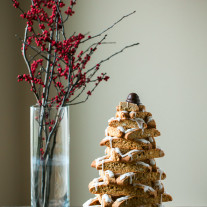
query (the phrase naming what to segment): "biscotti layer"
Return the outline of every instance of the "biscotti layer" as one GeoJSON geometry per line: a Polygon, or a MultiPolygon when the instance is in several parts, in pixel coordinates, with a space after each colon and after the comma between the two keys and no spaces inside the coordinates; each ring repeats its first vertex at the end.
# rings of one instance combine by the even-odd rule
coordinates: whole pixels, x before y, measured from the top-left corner
{"type": "Polygon", "coordinates": [[[115,118],[127,119],[132,118],[130,119],[140,118],[145,120],[146,118],[151,116],[153,115],[149,112],[138,112],[130,111],[132,112],[124,111],[117,111],[115,116],[117,117],[115,118]]]}
{"type": "Polygon", "coordinates": [[[150,197],[146,198],[142,197],[126,196],[116,199],[116,200],[112,205],[112,207],[137,207],[141,205],[146,205],[159,203],[163,202],[167,202],[172,201],[172,196],[166,193],[161,194],[163,195],[159,195],[155,197],[150,197]]]}
{"type": "Polygon", "coordinates": [[[132,111],[139,112],[139,110],[140,110],[138,105],[136,104],[131,103],[127,102],[120,102],[118,106],[116,107],[117,111],[132,111]]]}
{"type": "Polygon", "coordinates": [[[129,195],[142,197],[157,196],[157,191],[150,186],[147,186],[139,184],[133,186],[133,185],[124,186],[113,184],[105,184],[107,183],[97,181],[97,179],[95,179],[89,183],[89,191],[93,194],[108,194],[112,196],[118,196],[129,195]]]}
{"type": "Polygon", "coordinates": [[[100,173],[101,178],[102,178],[107,185],[111,184],[120,185],[124,187],[126,187],[130,185],[132,186],[141,185],[149,186],[156,190],[158,194],[160,194],[164,192],[164,187],[160,180],[153,181],[147,180],[136,180],[137,177],[136,177],[135,173],[131,172],[123,174],[119,175],[117,175],[113,178],[108,177],[107,174],[105,177],[104,173],[100,173]]]}
{"type": "Polygon", "coordinates": [[[144,162],[140,161],[132,163],[133,162],[122,162],[114,161],[109,158],[103,157],[103,159],[98,158],[98,161],[97,159],[92,162],[91,166],[97,169],[98,170],[105,170],[103,171],[109,170],[115,173],[120,173],[122,174],[128,172],[151,172],[152,170],[152,166],[144,162]]]}
{"type": "Polygon", "coordinates": [[[100,146],[105,146],[113,148],[117,148],[130,149],[135,149],[139,150],[148,149],[152,149],[153,145],[148,139],[138,139],[135,141],[128,140],[123,138],[113,137],[107,136],[100,142],[100,146]]]}
{"type": "MultiPolygon", "coordinates": [[[[98,196],[95,196],[95,197],[88,200],[83,204],[83,207],[87,207],[94,206],[95,207],[96,205],[96,207],[100,206],[101,207],[101,204],[98,198],[98,196]]],[[[112,205],[108,206],[108,207],[112,207],[110,206],[112,205]]]]}
{"type": "Polygon", "coordinates": [[[147,150],[135,150],[137,149],[130,150],[126,149],[114,148],[107,147],[105,153],[110,156],[113,161],[130,162],[132,162],[144,160],[155,158],[163,157],[164,156],[164,152],[159,148],[147,150]]]}
{"type": "Polygon", "coordinates": [[[166,174],[161,169],[157,168],[157,171],[151,172],[140,173],[130,172],[122,174],[115,174],[111,171],[108,170],[106,171],[99,170],[99,174],[104,181],[108,184],[110,184],[127,185],[137,183],[138,185],[138,183],[146,185],[152,185],[149,183],[159,180],[163,180],[166,178],[166,174]]]}
{"type": "MultiPolygon", "coordinates": [[[[108,120],[109,124],[109,126],[115,127],[120,126],[126,126],[126,128],[156,128],[156,123],[152,116],[147,116],[143,118],[141,118],[137,117],[133,114],[137,112],[130,112],[130,113],[123,111],[125,112],[121,111],[123,112],[117,112],[116,114],[116,118],[112,117],[112,118],[108,120]],[[130,115],[133,116],[135,117],[133,118],[131,118],[130,115]]],[[[148,113],[146,112],[140,112],[143,113],[148,113]]]]}
{"type": "Polygon", "coordinates": [[[124,119],[116,118],[112,118],[108,121],[109,125],[109,126],[114,127],[123,127],[125,130],[133,128],[142,129],[147,128],[147,125],[144,120],[139,118],[135,119],[124,119]]]}
{"type": "MultiPolygon", "coordinates": [[[[128,197],[130,200],[130,196],[119,197],[115,197],[107,194],[102,194],[104,195],[98,194],[100,195],[97,195],[93,198],[90,199],[83,204],[83,207],[91,207],[89,206],[96,207],[112,207],[113,204],[117,199],[121,201],[122,200],[127,200],[128,197]]],[[[144,205],[136,206],[137,207],[161,207],[161,204],[146,204],[148,205],[144,205]]],[[[127,207],[127,205],[125,206],[127,207]]]]}
{"type": "Polygon", "coordinates": [[[151,137],[155,137],[160,136],[160,132],[156,129],[155,128],[145,129],[138,129],[134,128],[126,130],[125,131],[124,127],[112,127],[108,126],[105,131],[105,136],[109,136],[114,137],[125,138],[134,141],[137,139],[139,139],[151,137]]]}
{"type": "Polygon", "coordinates": [[[121,175],[116,179],[116,183],[122,185],[127,185],[133,183],[138,183],[147,184],[148,181],[151,181],[162,180],[166,178],[166,174],[164,172],[160,171],[156,172],[140,173],[134,173],[132,172],[127,174],[127,173],[121,175]]]}
{"type": "Polygon", "coordinates": [[[157,129],[151,128],[153,129],[143,129],[145,130],[137,129],[132,129],[125,132],[125,138],[134,141],[132,140],[136,140],[138,138],[156,137],[161,135],[159,131],[157,129]]]}

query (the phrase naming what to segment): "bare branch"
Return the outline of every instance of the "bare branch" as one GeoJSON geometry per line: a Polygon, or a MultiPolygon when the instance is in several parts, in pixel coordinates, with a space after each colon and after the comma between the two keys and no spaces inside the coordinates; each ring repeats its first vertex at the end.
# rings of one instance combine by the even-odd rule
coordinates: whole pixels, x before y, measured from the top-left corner
{"type": "Polygon", "coordinates": [[[99,34],[92,36],[91,37],[91,38],[83,40],[81,43],[83,43],[87,41],[102,35],[104,33],[111,29],[117,24],[123,20],[125,18],[135,13],[137,11],[134,11],[130,13],[126,15],[125,15],[113,24],[106,29],[99,33],[99,34]]]}
{"type": "MultiPolygon", "coordinates": [[[[22,53],[26,64],[29,72],[30,76],[33,77],[31,70],[30,65],[25,52],[26,51],[25,46],[25,44],[23,43],[22,53]]],[[[36,87],[34,83],[31,81],[30,82],[30,83],[32,87],[33,91],[37,101],[39,101],[39,97],[36,91],[36,87]]],[[[24,42],[25,42],[27,38],[28,26],[28,24],[25,29],[24,40],[24,42]]]]}
{"type": "MultiPolygon", "coordinates": [[[[101,60],[98,64],[100,65],[109,60],[113,57],[119,54],[120,53],[122,53],[125,49],[135,46],[139,45],[139,43],[134,43],[134,44],[126,46],[119,51],[115,53],[114,53],[110,56],[105,59],[101,60]]],[[[96,68],[96,65],[94,66],[88,70],[87,71],[86,73],[88,73],[96,68]]],[[[93,73],[92,74],[89,78],[93,76],[94,75],[96,71],[93,73]]]]}

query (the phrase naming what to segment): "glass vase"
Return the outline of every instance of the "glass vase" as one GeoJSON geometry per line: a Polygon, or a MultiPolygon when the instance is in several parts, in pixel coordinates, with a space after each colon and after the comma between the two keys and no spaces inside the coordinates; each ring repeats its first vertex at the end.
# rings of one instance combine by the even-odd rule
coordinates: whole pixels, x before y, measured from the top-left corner
{"type": "Polygon", "coordinates": [[[69,160],[70,145],[69,116],[69,106],[58,108],[47,108],[36,106],[30,106],[30,147],[31,169],[31,207],[66,207],[70,206],[70,183],[69,160]]]}

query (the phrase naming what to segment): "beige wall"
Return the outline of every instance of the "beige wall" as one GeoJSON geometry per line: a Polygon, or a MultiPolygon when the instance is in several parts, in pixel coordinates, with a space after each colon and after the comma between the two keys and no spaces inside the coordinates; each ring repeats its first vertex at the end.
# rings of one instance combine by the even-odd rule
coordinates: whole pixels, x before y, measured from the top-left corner
{"type": "MultiPolygon", "coordinates": [[[[158,161],[158,165],[167,172],[167,178],[165,182],[166,190],[174,196],[174,202],[169,205],[198,206],[207,205],[206,152],[207,140],[205,131],[207,118],[206,102],[207,98],[207,84],[206,80],[207,74],[207,12],[207,0],[132,0],[128,1],[120,0],[93,0],[83,1],[79,0],[76,9],[77,13],[69,27],[70,31],[91,32],[96,33],[112,23],[120,17],[136,9],[136,14],[123,21],[108,33],[110,41],[117,41],[116,45],[102,46],[95,58],[97,60],[105,57],[124,46],[139,41],[140,45],[125,52],[104,65],[103,70],[108,72],[111,78],[109,82],[102,84],[85,104],[71,107],[71,199],[74,206],[80,205],[92,196],[88,191],[87,185],[93,178],[98,176],[98,172],[90,167],[91,161],[104,154],[104,148],[99,147],[99,142],[103,138],[108,119],[114,116],[116,104],[125,99],[129,92],[137,92],[140,96],[141,100],[152,113],[162,134],[157,140],[159,145],[164,149],[166,156],[158,161]]],[[[16,76],[26,70],[20,52],[20,43],[15,39],[14,34],[23,34],[23,22],[18,20],[18,15],[7,0],[3,0],[1,6],[0,20],[1,24],[0,36],[1,46],[1,79],[0,83],[1,97],[0,108],[1,112],[0,127],[1,136],[0,153],[0,205],[28,205],[30,201],[29,176],[29,105],[33,104],[34,100],[26,86],[16,82],[16,76]]]]}
{"type": "Polygon", "coordinates": [[[82,105],[71,107],[72,117],[72,198],[74,206],[80,204],[92,196],[88,192],[87,184],[94,178],[98,176],[98,172],[90,167],[91,161],[104,154],[104,148],[99,146],[99,142],[104,136],[104,131],[107,125],[107,120],[115,115],[115,108],[119,101],[125,100],[128,93],[133,91],[138,93],[142,101],[152,113],[157,122],[158,129],[162,132],[162,136],[156,139],[167,155],[158,161],[158,165],[167,172],[167,178],[164,182],[167,191],[173,195],[174,202],[167,205],[200,206],[207,205],[207,176],[206,153],[207,139],[206,135],[207,111],[206,107],[207,97],[207,13],[207,1],[201,0],[132,0],[128,1],[122,0],[92,0],[88,1],[80,1],[77,7],[76,21],[70,26],[73,30],[85,32],[89,31],[96,32],[100,31],[123,15],[135,10],[136,14],[119,24],[113,31],[109,32],[110,40],[116,40],[117,44],[113,46],[102,46],[101,51],[95,60],[103,58],[127,44],[139,41],[141,46],[128,50],[103,66],[103,71],[107,71],[111,77],[110,81],[100,86],[88,102],[82,105]]]}
{"type": "Polygon", "coordinates": [[[27,205],[30,201],[30,189],[29,184],[30,174],[29,151],[29,107],[34,101],[32,94],[30,92],[28,86],[17,83],[17,75],[25,72],[26,68],[22,58],[20,49],[21,45],[20,41],[15,36],[15,34],[22,36],[24,32],[23,21],[20,21],[17,14],[10,1],[6,0],[2,0],[0,8],[0,61],[1,65],[0,82],[0,127],[0,206],[7,205],[27,205]]]}

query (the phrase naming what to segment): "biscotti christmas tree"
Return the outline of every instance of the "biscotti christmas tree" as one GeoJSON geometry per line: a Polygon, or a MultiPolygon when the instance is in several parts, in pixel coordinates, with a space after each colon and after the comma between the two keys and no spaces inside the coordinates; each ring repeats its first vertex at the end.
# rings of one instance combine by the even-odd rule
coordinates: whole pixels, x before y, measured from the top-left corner
{"type": "Polygon", "coordinates": [[[100,177],[96,178],[89,183],[89,191],[96,196],[83,204],[83,207],[95,206],[112,207],[135,207],[142,206],[149,207],[160,206],[164,202],[172,201],[172,197],[165,192],[164,187],[161,181],[165,179],[166,175],[160,168],[156,166],[155,158],[159,158],[164,156],[164,152],[157,146],[156,147],[155,137],[160,136],[160,132],[156,128],[156,124],[150,112],[146,112],[145,106],[141,104],[138,95],[134,93],[130,93],[126,101],[127,102],[120,102],[116,109],[117,111],[115,116],[108,121],[108,126],[105,131],[105,138],[100,143],[101,146],[106,146],[105,156],[98,158],[92,162],[91,166],[99,170],[100,177]]]}

